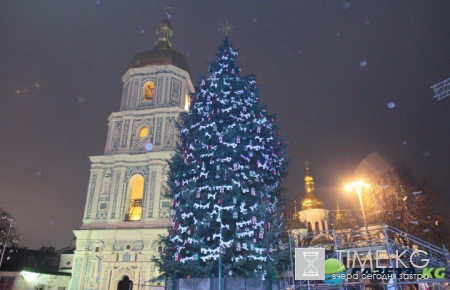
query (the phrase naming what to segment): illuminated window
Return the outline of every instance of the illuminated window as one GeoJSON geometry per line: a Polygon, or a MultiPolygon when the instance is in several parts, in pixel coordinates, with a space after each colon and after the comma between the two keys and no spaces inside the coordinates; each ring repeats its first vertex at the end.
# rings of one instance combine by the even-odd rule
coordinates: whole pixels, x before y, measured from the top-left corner
{"type": "Polygon", "coordinates": [[[145,100],[143,101],[148,101],[152,100],[154,96],[154,92],[155,84],[151,81],[145,83],[143,88],[144,94],[143,99],[145,100]]]}
{"type": "Polygon", "coordinates": [[[129,209],[127,217],[127,220],[132,221],[137,221],[141,220],[142,212],[142,201],[144,189],[144,179],[142,176],[138,175],[132,182],[130,198],[130,202],[129,209]]]}
{"type": "Polygon", "coordinates": [[[141,128],[139,132],[139,138],[145,138],[149,133],[149,128],[146,126],[145,126],[141,128]]]}
{"type": "Polygon", "coordinates": [[[185,105],[184,109],[188,111],[190,107],[190,97],[188,93],[186,93],[185,98],[185,105]]]}

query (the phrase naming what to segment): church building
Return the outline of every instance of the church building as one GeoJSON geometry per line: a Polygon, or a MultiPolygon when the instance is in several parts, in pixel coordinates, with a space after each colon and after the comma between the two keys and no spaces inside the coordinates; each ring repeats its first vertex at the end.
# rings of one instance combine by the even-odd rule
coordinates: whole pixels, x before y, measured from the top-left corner
{"type": "Polygon", "coordinates": [[[306,169],[307,173],[304,179],[305,181],[305,189],[306,193],[305,197],[301,201],[301,210],[297,213],[298,219],[301,223],[305,225],[308,232],[314,232],[318,233],[330,230],[329,211],[325,208],[323,200],[315,193],[314,180],[312,176],[309,172],[309,169],[307,165],[306,169]]]}
{"type": "Polygon", "coordinates": [[[157,39],[155,47],[150,51],[139,53],[134,56],[128,69],[122,78],[123,90],[120,111],[112,113],[109,118],[108,130],[104,154],[90,157],[91,163],[90,177],[84,214],[81,228],[74,231],[77,241],[77,246],[73,256],[70,289],[116,289],[119,282],[126,276],[136,285],[141,285],[159,275],[155,265],[149,262],[153,256],[158,256],[158,235],[167,234],[167,229],[170,224],[170,212],[171,200],[164,198],[165,182],[168,172],[167,160],[174,154],[178,133],[174,123],[179,113],[189,108],[189,93],[194,91],[186,61],[182,54],[171,49],[172,26],[166,16],[157,29],[157,39]]]}

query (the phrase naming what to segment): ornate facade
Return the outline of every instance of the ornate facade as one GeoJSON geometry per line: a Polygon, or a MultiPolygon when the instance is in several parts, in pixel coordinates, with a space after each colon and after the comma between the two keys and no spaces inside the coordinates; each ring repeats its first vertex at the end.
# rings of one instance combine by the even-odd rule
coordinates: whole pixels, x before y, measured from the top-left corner
{"type": "Polygon", "coordinates": [[[72,277],[69,289],[114,289],[124,276],[128,276],[133,283],[142,285],[157,275],[157,269],[150,261],[152,257],[158,255],[157,239],[159,234],[166,234],[170,223],[169,214],[171,201],[163,197],[168,167],[167,163],[174,151],[178,137],[178,133],[174,123],[180,113],[189,107],[189,93],[194,91],[189,74],[189,70],[183,55],[171,49],[170,38],[172,34],[171,25],[167,18],[161,22],[157,31],[158,37],[154,50],[137,54],[133,59],[128,70],[122,78],[124,84],[120,111],[112,113],[109,119],[108,131],[104,155],[91,157],[91,172],[84,215],[81,228],[74,231],[77,239],[77,244],[72,263],[72,277]]]}

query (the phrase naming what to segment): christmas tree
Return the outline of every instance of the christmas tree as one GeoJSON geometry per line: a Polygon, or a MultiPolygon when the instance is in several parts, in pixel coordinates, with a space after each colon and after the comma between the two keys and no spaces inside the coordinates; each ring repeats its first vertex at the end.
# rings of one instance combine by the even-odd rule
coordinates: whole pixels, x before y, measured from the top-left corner
{"type": "Polygon", "coordinates": [[[286,172],[284,146],[273,115],[268,115],[267,108],[260,105],[259,94],[254,76],[240,76],[241,69],[236,65],[237,52],[225,37],[216,59],[209,66],[209,78],[203,77],[191,98],[190,111],[179,115],[180,140],[176,153],[170,162],[169,195],[173,200],[172,223],[159,267],[170,276],[175,269],[178,277],[217,277],[219,261],[223,264],[223,274],[235,277],[257,277],[264,278],[271,275],[276,271],[277,253],[280,238],[281,224],[277,209],[277,198],[280,193],[280,183],[286,172]]]}

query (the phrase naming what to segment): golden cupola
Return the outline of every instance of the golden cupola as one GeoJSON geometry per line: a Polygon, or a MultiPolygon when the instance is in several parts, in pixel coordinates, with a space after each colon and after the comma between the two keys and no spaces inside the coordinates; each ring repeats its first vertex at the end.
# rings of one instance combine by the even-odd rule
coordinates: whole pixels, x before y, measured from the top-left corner
{"type": "Polygon", "coordinates": [[[305,181],[305,185],[306,195],[301,201],[301,206],[302,210],[311,209],[324,209],[324,203],[322,199],[315,194],[314,181],[312,175],[310,175],[308,165],[306,162],[306,168],[307,174],[304,179],[305,181]]]}

